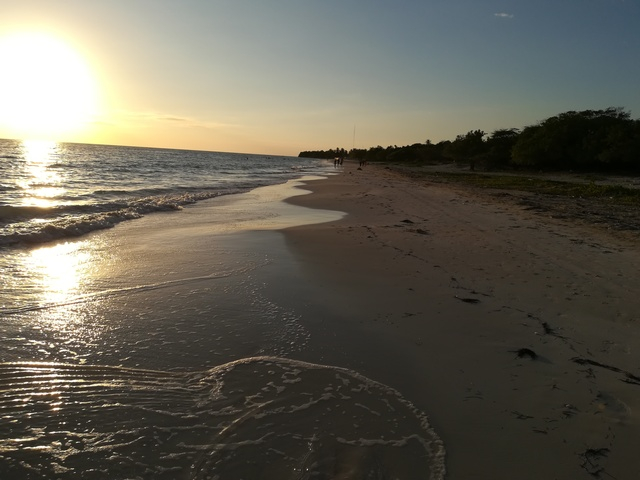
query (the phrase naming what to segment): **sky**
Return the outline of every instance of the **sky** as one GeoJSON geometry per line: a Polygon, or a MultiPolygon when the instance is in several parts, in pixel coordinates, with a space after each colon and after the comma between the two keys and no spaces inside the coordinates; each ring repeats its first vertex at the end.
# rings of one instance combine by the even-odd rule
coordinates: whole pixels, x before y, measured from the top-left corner
{"type": "Polygon", "coordinates": [[[76,63],[59,58],[53,50],[45,55],[51,63],[34,56],[25,66],[0,49],[0,139],[54,134],[59,141],[289,155],[305,150],[402,145],[455,139],[456,135],[480,128],[488,133],[500,128],[522,128],[564,111],[621,107],[640,119],[640,0],[67,0],[0,0],[0,39],[17,32],[37,32],[64,44],[76,63]],[[49,111],[19,109],[27,100],[14,101],[22,94],[34,99],[37,91],[47,91],[49,111]],[[31,67],[29,78],[19,76],[31,67]],[[92,80],[81,84],[83,75],[92,80]]]}

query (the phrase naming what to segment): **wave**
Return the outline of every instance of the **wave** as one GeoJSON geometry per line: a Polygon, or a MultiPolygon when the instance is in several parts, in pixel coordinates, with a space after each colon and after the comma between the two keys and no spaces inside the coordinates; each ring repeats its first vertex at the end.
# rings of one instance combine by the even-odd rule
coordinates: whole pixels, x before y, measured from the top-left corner
{"type": "Polygon", "coordinates": [[[428,422],[427,417],[397,391],[348,369],[272,357],[252,357],[231,362],[206,371],[183,373],[104,366],[45,363],[0,363],[0,408],[10,431],[0,439],[0,478],[75,478],[89,473],[91,478],[246,478],[279,479],[381,478],[441,480],[445,476],[444,446],[428,422]]]}
{"type": "Polygon", "coordinates": [[[225,194],[238,193],[241,189],[183,193],[170,195],[150,196],[141,198],[117,200],[100,203],[68,205],[52,207],[24,206],[0,206],[0,246],[23,244],[43,243],[63,238],[80,236],[96,230],[111,228],[121,222],[139,218],[150,213],[165,211],[179,210],[184,206],[225,194]]]}
{"type": "Polygon", "coordinates": [[[50,207],[30,206],[20,206],[0,205],[0,222],[5,223],[9,223],[16,220],[36,218],[43,218],[55,214],[55,209],[50,207]]]}
{"type": "MultiPolygon", "coordinates": [[[[225,187],[219,187],[215,189],[205,186],[182,186],[180,187],[172,186],[170,187],[148,187],[136,189],[135,188],[125,189],[121,188],[101,189],[95,191],[84,195],[84,198],[91,199],[109,198],[120,199],[137,199],[158,196],[179,196],[189,194],[202,197],[206,197],[214,192],[218,195],[230,193],[236,193],[239,189],[235,189],[231,192],[227,192],[225,187]]],[[[252,186],[257,182],[251,182],[252,186]]]]}

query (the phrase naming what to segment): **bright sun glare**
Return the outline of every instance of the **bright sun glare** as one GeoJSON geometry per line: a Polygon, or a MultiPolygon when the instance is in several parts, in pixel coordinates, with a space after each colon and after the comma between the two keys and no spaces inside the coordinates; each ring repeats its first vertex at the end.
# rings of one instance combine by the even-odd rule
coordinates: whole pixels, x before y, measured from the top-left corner
{"type": "Polygon", "coordinates": [[[16,33],[0,37],[0,127],[15,138],[43,138],[61,140],[60,136],[81,132],[97,113],[99,105],[97,84],[86,61],[70,46],[61,40],[43,33],[16,33]]]}

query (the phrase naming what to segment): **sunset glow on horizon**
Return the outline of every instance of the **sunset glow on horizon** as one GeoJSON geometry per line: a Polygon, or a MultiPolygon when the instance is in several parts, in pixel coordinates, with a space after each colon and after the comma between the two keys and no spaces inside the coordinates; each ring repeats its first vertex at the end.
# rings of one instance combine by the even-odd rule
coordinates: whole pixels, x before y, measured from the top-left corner
{"type": "Polygon", "coordinates": [[[621,107],[640,117],[639,3],[619,0],[553,2],[408,0],[400,7],[382,2],[291,2],[286,0],[222,2],[200,0],[140,2],[109,0],[54,2],[47,0],[23,0],[5,5],[0,20],[0,138],[39,138],[61,141],[254,153],[296,155],[303,150],[399,145],[450,140],[473,129],[522,128],[564,111],[621,107]]]}

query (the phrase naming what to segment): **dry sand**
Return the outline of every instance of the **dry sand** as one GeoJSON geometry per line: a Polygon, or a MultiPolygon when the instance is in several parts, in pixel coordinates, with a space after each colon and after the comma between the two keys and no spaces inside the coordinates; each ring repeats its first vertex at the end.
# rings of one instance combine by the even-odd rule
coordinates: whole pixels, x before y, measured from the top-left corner
{"type": "Polygon", "coordinates": [[[575,223],[553,219],[520,206],[480,197],[443,185],[413,180],[381,167],[346,164],[341,174],[306,184],[314,194],[289,198],[289,202],[308,207],[341,210],[349,214],[340,221],[285,229],[285,239],[315,291],[313,300],[297,299],[318,314],[308,320],[313,335],[308,359],[351,368],[397,389],[428,414],[447,450],[447,479],[537,479],[640,478],[637,441],[640,437],[640,304],[638,282],[640,246],[575,223]]]}

